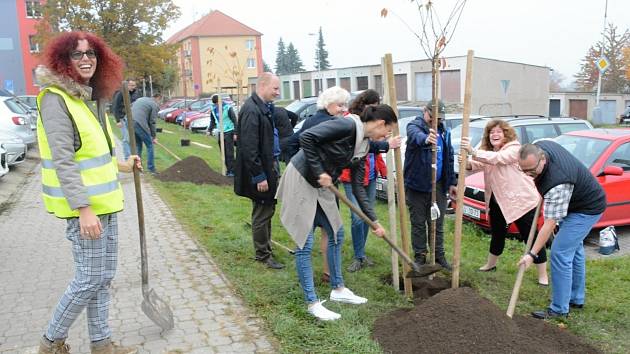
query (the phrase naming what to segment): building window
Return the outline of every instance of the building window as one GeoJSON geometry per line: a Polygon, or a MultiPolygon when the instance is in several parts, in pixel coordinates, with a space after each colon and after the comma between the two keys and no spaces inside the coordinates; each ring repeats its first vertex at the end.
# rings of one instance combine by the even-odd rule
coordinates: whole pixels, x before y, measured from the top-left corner
{"type": "Polygon", "coordinates": [[[36,18],[41,17],[41,5],[39,0],[27,0],[26,2],[25,0],[26,6],[26,13],[27,17],[31,17],[36,18]]]}
{"type": "Polygon", "coordinates": [[[30,52],[34,52],[36,53],[40,51],[38,42],[36,42],[35,37],[34,35],[29,35],[29,42],[30,52]]]}
{"type": "Polygon", "coordinates": [[[253,58],[248,58],[247,61],[247,67],[250,69],[256,68],[255,61],[255,59],[253,58]]]}
{"type": "Polygon", "coordinates": [[[254,40],[246,40],[246,47],[248,51],[250,51],[254,50],[254,40]]]}

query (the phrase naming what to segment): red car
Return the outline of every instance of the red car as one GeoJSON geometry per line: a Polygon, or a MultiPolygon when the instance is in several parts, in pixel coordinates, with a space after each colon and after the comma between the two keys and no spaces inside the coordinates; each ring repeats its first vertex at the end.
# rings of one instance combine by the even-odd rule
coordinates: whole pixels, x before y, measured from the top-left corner
{"type": "MultiPolygon", "coordinates": [[[[594,227],[601,228],[612,225],[630,225],[630,129],[593,129],[566,133],[554,139],[589,168],[591,172],[597,179],[604,189],[607,199],[607,207],[602,217],[594,227]]],[[[484,183],[483,172],[479,172],[467,177],[463,209],[464,219],[472,222],[488,231],[490,227],[488,216],[485,212],[484,197],[484,183]]],[[[509,228],[509,233],[518,233],[513,223],[509,228]]],[[[538,225],[542,225],[542,215],[538,225]]]]}

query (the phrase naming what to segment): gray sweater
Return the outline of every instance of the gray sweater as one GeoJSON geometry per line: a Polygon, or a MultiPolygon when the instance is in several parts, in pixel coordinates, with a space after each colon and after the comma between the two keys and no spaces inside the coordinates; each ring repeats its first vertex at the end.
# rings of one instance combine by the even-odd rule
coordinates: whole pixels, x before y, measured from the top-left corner
{"type": "Polygon", "coordinates": [[[139,124],[145,132],[149,134],[152,138],[156,138],[156,120],[159,107],[154,99],[149,97],[141,97],[136,100],[132,105],[132,112],[133,120],[139,124]]]}

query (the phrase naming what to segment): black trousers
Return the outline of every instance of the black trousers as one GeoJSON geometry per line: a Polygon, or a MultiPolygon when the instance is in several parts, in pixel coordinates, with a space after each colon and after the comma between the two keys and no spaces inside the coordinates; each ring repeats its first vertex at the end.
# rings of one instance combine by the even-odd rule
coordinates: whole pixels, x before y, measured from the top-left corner
{"type": "MultiPolygon", "coordinates": [[[[224,132],[224,143],[225,149],[224,153],[226,170],[227,173],[234,173],[234,130],[229,132],[224,132]]],[[[218,143],[219,147],[221,146],[220,141],[220,134],[218,138],[218,143]]]]}
{"type": "Polygon", "coordinates": [[[269,203],[263,204],[252,201],[253,208],[252,211],[252,233],[255,252],[255,259],[259,261],[264,261],[272,255],[271,242],[271,220],[275,212],[275,203],[269,203]]]}
{"type": "MultiPolygon", "coordinates": [[[[427,251],[427,243],[429,235],[431,235],[431,192],[420,192],[407,188],[405,189],[406,197],[406,201],[409,211],[412,230],[412,246],[414,251],[415,259],[418,260],[426,255],[427,251]]],[[[436,237],[435,254],[437,258],[444,256],[444,238],[443,225],[447,199],[441,183],[437,182],[436,201],[440,211],[440,216],[436,221],[436,237]]]]}
{"type": "MultiPolygon", "coordinates": [[[[490,253],[496,256],[500,256],[503,252],[505,245],[505,239],[507,235],[508,227],[503,214],[493,195],[490,201],[489,207],[491,234],[490,253]]],[[[534,222],[535,208],[525,214],[514,222],[519,230],[520,240],[526,243],[528,238],[532,223],[534,222]]],[[[540,264],[547,261],[546,249],[544,247],[539,251],[537,260],[533,263],[540,264]]],[[[537,231],[534,236],[534,243],[537,236],[537,231]]]]}

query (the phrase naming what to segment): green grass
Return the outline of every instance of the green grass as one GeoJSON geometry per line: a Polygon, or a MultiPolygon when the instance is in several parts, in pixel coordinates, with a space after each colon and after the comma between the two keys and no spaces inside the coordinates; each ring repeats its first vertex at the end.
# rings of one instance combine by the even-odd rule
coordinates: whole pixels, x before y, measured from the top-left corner
{"type": "MultiPolygon", "coordinates": [[[[170,206],[177,218],[208,251],[230,280],[249,308],[264,320],[285,353],[378,353],[382,350],[370,337],[375,318],[397,307],[412,307],[411,303],[391,287],[383,282],[390,272],[390,251],[385,242],[370,235],[367,245],[367,254],[377,262],[377,266],[354,273],[343,272],[346,285],[358,294],[369,299],[368,305],[356,306],[326,302],[329,309],[342,313],[342,319],[331,323],[320,323],[308,315],[296,274],[293,256],[276,247],[275,254],[288,268],[280,271],[269,270],[253,260],[253,247],[250,227],[251,201],[235,196],[231,187],[165,182],[149,179],[170,206]]],[[[630,257],[589,262],[587,266],[587,303],[584,311],[575,311],[566,322],[569,330],[605,352],[624,353],[630,345],[630,257]]],[[[489,237],[470,224],[465,224],[463,229],[461,283],[470,285],[501,308],[506,309],[517,272],[516,263],[523,249],[523,244],[508,240],[496,273],[481,273],[474,270],[485,261],[489,245],[489,237]]],[[[193,154],[202,158],[216,171],[220,171],[220,160],[215,138],[185,133],[177,126],[160,122],[160,126],[178,134],[159,133],[158,140],[182,158],[193,154]],[[213,146],[212,150],[196,146],[179,147],[179,137],[183,133],[195,141],[213,146]]],[[[538,287],[534,267],[526,273],[516,312],[524,315],[547,306],[550,298],[550,289],[538,287]]],[[[326,299],[331,289],[318,281],[321,275],[321,258],[318,245],[313,253],[317,295],[326,299]]],[[[348,208],[342,207],[342,215],[347,227],[343,253],[343,269],[350,263],[352,255],[348,208]]],[[[275,214],[272,227],[274,239],[292,248],[293,244],[275,214]]],[[[177,161],[160,148],[156,146],[156,164],[160,171],[177,161]]],[[[452,249],[453,219],[446,221],[445,229],[447,253],[452,249]]],[[[379,202],[376,208],[381,220],[386,220],[387,205],[379,202]]]]}

